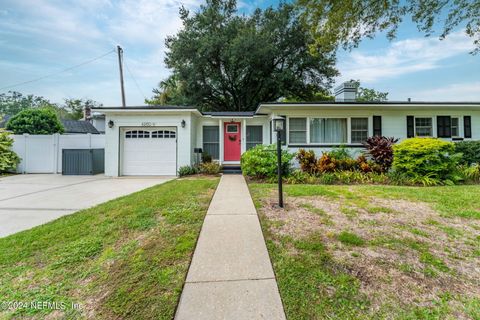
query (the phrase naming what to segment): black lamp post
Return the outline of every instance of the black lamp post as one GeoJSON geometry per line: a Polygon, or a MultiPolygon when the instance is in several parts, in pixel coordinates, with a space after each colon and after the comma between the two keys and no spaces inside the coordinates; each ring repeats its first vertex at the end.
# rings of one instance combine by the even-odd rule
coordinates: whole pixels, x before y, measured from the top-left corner
{"type": "Polygon", "coordinates": [[[282,155],[281,144],[282,140],[281,135],[282,133],[285,129],[285,119],[281,117],[278,117],[273,119],[273,127],[277,134],[277,161],[278,187],[279,207],[283,208],[284,207],[283,200],[283,196],[282,175],[282,158],[281,160],[282,155]]]}

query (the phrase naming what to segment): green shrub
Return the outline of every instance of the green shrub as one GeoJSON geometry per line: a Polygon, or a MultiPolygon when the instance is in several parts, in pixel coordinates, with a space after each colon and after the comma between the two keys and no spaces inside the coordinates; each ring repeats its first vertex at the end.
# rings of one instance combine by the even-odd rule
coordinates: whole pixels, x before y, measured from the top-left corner
{"type": "Polygon", "coordinates": [[[53,110],[46,108],[38,108],[34,109],[27,109],[20,112],[7,121],[6,129],[18,134],[22,134],[26,133],[31,134],[43,134],[64,133],[64,128],[53,110]]]}
{"type": "Polygon", "coordinates": [[[216,162],[204,162],[199,165],[199,172],[205,174],[215,175],[220,173],[222,169],[222,166],[216,162]]]}
{"type": "Polygon", "coordinates": [[[458,168],[458,172],[461,176],[465,182],[472,183],[476,183],[480,182],[480,165],[479,163],[475,163],[471,165],[460,165],[458,168]]]}
{"type": "Polygon", "coordinates": [[[345,158],[343,159],[337,159],[337,170],[344,171],[352,171],[357,170],[357,162],[355,159],[349,158],[345,158]]]}
{"type": "Polygon", "coordinates": [[[316,184],[317,182],[317,177],[306,172],[304,172],[300,170],[294,170],[289,176],[285,178],[285,182],[289,184],[316,184]]]}
{"type": "Polygon", "coordinates": [[[406,176],[411,179],[420,181],[422,184],[431,185],[437,182],[443,182],[452,178],[452,175],[455,171],[459,159],[459,155],[455,153],[455,147],[453,143],[431,138],[413,138],[404,140],[400,143],[393,146],[394,154],[393,169],[397,172],[406,176]]]}
{"type": "Polygon", "coordinates": [[[333,173],[322,173],[318,178],[318,183],[328,185],[333,184],[337,182],[337,176],[333,173]]]}
{"type": "Polygon", "coordinates": [[[0,173],[11,171],[15,170],[17,166],[20,161],[20,159],[16,153],[11,150],[14,141],[10,136],[10,132],[0,131],[0,173]]]}
{"type": "Polygon", "coordinates": [[[178,171],[179,176],[181,177],[189,175],[193,175],[198,173],[198,169],[194,166],[190,166],[188,165],[186,166],[181,166],[178,171]]]}
{"type": "Polygon", "coordinates": [[[464,164],[468,164],[468,165],[476,163],[480,163],[480,140],[478,141],[468,141],[456,142],[455,145],[455,151],[458,153],[462,153],[462,157],[460,161],[460,163],[464,164]]]}
{"type": "Polygon", "coordinates": [[[328,152],[330,156],[331,157],[337,160],[341,160],[352,159],[352,157],[348,150],[345,146],[341,146],[337,148],[333,148],[330,152],[328,152]]]}
{"type": "Polygon", "coordinates": [[[202,162],[204,163],[208,163],[212,162],[212,157],[209,153],[205,152],[203,152],[202,155],[202,162]]]}
{"type": "MultiPolygon", "coordinates": [[[[271,145],[267,146],[263,145],[258,145],[242,154],[241,159],[241,168],[244,175],[256,178],[274,178],[277,174],[277,160],[276,145],[271,145]]],[[[291,169],[291,161],[295,155],[290,153],[286,150],[282,150],[282,174],[287,177],[291,169]]]]}

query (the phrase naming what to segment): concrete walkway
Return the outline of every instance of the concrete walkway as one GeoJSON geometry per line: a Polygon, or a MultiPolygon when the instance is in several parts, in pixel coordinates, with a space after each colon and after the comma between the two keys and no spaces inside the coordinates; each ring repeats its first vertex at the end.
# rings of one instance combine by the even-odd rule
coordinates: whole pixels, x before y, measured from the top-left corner
{"type": "Polygon", "coordinates": [[[223,175],[208,210],[186,280],[175,319],[179,320],[188,319],[268,319],[272,320],[285,319],[283,307],[256,211],[244,178],[240,175],[223,175]]]}

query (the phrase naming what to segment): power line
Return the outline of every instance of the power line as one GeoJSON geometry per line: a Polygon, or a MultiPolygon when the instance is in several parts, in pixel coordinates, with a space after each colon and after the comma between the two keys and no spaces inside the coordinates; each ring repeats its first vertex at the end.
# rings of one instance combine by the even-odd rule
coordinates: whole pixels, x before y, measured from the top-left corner
{"type": "Polygon", "coordinates": [[[0,88],[0,91],[6,89],[15,87],[35,82],[66,72],[77,68],[93,62],[102,58],[116,51],[115,50],[114,48],[113,50],[84,62],[81,63],[56,72],[39,77],[31,80],[18,83],[10,85],[3,87],[0,88]]]}
{"type": "Polygon", "coordinates": [[[130,75],[134,82],[136,86],[139,91],[139,93],[145,98],[143,99],[147,99],[147,98],[141,89],[138,83],[133,75],[133,74],[130,70],[127,63],[124,60],[124,63],[126,67],[127,71],[130,75]]]}

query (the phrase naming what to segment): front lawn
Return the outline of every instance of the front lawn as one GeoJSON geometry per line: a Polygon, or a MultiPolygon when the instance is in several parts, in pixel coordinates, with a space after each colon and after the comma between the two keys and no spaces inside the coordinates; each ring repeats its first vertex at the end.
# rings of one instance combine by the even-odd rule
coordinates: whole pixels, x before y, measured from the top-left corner
{"type": "Polygon", "coordinates": [[[288,319],[480,319],[480,186],[424,187],[363,186],[285,185],[286,210],[275,208],[277,193],[274,185],[264,184],[250,184],[250,189],[259,212],[265,236],[288,319]]]}
{"type": "Polygon", "coordinates": [[[0,239],[0,304],[0,318],[11,319],[29,318],[40,319],[80,318],[97,319],[172,319],[178,302],[191,258],[204,217],[219,179],[205,178],[177,180],[153,187],[59,219],[47,224],[4,238],[0,239]],[[27,307],[16,305],[17,310],[9,309],[6,302],[28,303],[27,307]],[[38,303],[51,303],[46,306],[38,303]]]}

